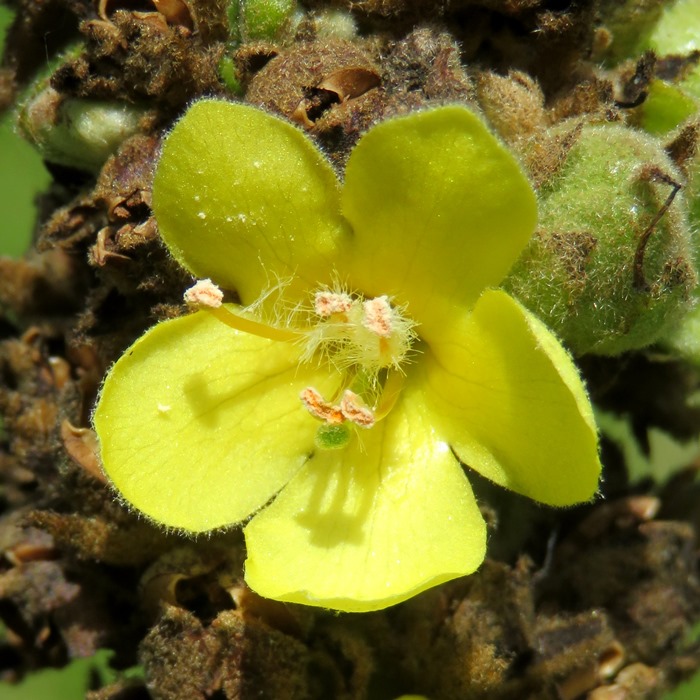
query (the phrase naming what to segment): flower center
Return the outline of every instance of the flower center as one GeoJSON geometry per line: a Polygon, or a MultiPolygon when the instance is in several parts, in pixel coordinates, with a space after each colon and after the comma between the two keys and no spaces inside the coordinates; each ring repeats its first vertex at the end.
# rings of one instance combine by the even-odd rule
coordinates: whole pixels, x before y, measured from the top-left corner
{"type": "Polygon", "coordinates": [[[360,297],[354,297],[344,292],[336,292],[323,290],[315,294],[311,327],[307,334],[308,339],[304,359],[310,359],[320,352],[340,368],[358,367],[367,372],[376,374],[381,370],[390,368],[399,369],[410,349],[415,336],[413,322],[403,316],[401,311],[392,305],[387,295],[366,300],[360,297]]]}
{"type": "Polygon", "coordinates": [[[392,304],[386,295],[367,299],[341,291],[321,290],[314,295],[313,318],[307,337],[303,358],[325,357],[344,374],[345,381],[336,398],[328,401],[313,387],[308,387],[300,393],[301,401],[310,414],[324,423],[317,433],[316,445],[323,449],[336,449],[344,447],[350,439],[354,427],[370,429],[390,411],[398,397],[403,380],[401,366],[410,351],[415,338],[414,323],[392,304]]]}
{"type": "Polygon", "coordinates": [[[416,338],[413,322],[384,295],[368,299],[342,291],[324,289],[315,293],[311,310],[299,310],[293,317],[304,316],[297,329],[283,328],[254,320],[222,306],[223,293],[209,280],[202,280],[185,293],[185,301],[192,306],[210,311],[220,320],[233,328],[273,340],[302,343],[302,361],[327,361],[342,374],[343,381],[335,396],[325,399],[315,387],[306,387],[300,394],[301,405],[315,418],[322,422],[317,432],[316,443],[320,449],[338,449],[346,446],[356,428],[369,429],[387,415],[398,399],[404,379],[402,368],[416,338]]]}

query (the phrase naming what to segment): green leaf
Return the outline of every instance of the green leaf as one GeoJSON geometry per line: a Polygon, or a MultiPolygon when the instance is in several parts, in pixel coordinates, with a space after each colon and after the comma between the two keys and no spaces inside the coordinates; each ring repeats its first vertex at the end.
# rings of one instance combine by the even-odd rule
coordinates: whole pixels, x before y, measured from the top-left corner
{"type": "Polygon", "coordinates": [[[697,112],[698,106],[694,100],[677,87],[661,80],[655,79],[649,85],[647,98],[639,108],[641,125],[647,132],[656,135],[663,135],[673,130],[689,117],[697,112]]]}

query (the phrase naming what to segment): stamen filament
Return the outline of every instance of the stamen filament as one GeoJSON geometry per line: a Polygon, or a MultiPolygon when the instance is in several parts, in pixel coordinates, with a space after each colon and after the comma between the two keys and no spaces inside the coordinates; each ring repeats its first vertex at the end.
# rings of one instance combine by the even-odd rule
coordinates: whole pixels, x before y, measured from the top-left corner
{"type": "Polygon", "coordinates": [[[207,311],[212,314],[220,321],[233,329],[275,341],[280,341],[291,342],[299,340],[302,336],[301,332],[285,329],[277,328],[239,315],[232,311],[227,307],[221,306],[217,308],[206,308],[207,311]]]}
{"type": "Polygon", "coordinates": [[[375,411],[375,422],[379,421],[386,417],[395,405],[399,397],[405,382],[405,375],[398,371],[390,371],[387,376],[382,393],[381,400],[375,411]]]}

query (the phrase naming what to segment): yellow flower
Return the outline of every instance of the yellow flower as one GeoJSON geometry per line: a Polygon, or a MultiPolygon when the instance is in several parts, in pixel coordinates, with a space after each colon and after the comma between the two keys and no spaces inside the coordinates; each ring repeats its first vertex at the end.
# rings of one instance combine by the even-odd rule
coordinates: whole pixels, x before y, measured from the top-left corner
{"type": "Polygon", "coordinates": [[[530,238],[537,217],[534,194],[514,159],[469,109],[452,105],[386,121],[368,131],[351,154],[342,188],[328,162],[302,133],[284,121],[248,106],[204,99],[194,105],[167,138],[154,180],[153,207],[164,240],[175,258],[194,273],[238,294],[242,304],[220,304],[214,284],[197,285],[189,298],[207,309],[157,325],[138,340],[109,371],[94,417],[105,469],[123,498],[158,523],[196,533],[246,520],[246,580],[256,592],[271,598],[350,611],[377,610],[477,568],[485,555],[485,526],[460,461],[499,484],[548,504],[560,506],[592,498],[598,483],[597,439],[590,405],[571,358],[543,325],[505,292],[495,289],[530,238]]]}

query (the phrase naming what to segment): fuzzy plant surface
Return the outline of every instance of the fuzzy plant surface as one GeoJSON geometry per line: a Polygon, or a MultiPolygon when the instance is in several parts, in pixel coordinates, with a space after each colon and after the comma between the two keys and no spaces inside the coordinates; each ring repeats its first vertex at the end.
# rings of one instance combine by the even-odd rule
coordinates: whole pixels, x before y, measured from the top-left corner
{"type": "Polygon", "coordinates": [[[107,376],[94,416],[104,468],[123,499],[160,524],[195,533],[246,521],[246,581],[258,593],[269,598],[348,611],[367,611],[392,605],[439,583],[475,571],[485,556],[486,527],[460,461],[498,484],[549,505],[563,506],[591,499],[600,479],[596,430],[588,398],[573,362],[546,326],[497,286],[530,238],[537,217],[534,193],[513,157],[470,110],[456,106],[438,108],[383,122],[366,133],[350,156],[342,186],[325,158],[297,128],[252,107],[206,99],[195,104],[167,137],[154,180],[153,207],[161,233],[173,256],[201,280],[186,296],[200,311],[156,325],[126,351],[107,376]],[[223,303],[220,288],[237,291],[241,304],[223,303]]]}
{"type": "Polygon", "coordinates": [[[108,157],[114,153],[122,142],[139,131],[145,108],[124,101],[88,99],[62,95],[50,85],[50,74],[66,59],[79,55],[83,44],[78,43],[72,45],[50,62],[33,80],[20,99],[20,106],[16,114],[18,132],[36,148],[46,162],[88,172],[98,173],[108,157]]]}
{"type": "Polygon", "coordinates": [[[227,12],[230,28],[231,40],[235,42],[243,42],[274,39],[288,22],[296,6],[295,0],[229,0],[227,12]]]}
{"type": "Polygon", "coordinates": [[[583,126],[569,151],[565,153],[558,171],[539,191],[540,217],[535,235],[504,286],[547,323],[576,354],[614,355],[650,345],[675,325],[691,307],[694,288],[697,282],[686,201],[681,191],[684,179],[657,140],[641,132],[619,125],[583,126]]]}
{"type": "MultiPolygon", "coordinates": [[[[645,43],[646,48],[653,49],[662,60],[668,57],[671,64],[678,67],[668,80],[655,79],[650,83],[647,96],[639,110],[640,116],[639,123],[648,132],[664,136],[669,139],[676,137],[682,139],[683,129],[688,133],[697,129],[697,116],[700,105],[700,69],[697,62],[697,53],[700,49],[700,4],[695,0],[679,0],[666,7],[645,43]]],[[[660,341],[667,349],[697,365],[700,361],[700,308],[698,304],[699,291],[696,287],[693,297],[694,305],[679,323],[669,326],[660,341]]],[[[697,231],[700,220],[700,157],[697,152],[697,147],[693,145],[693,151],[684,163],[683,191],[688,205],[689,220],[692,231],[697,231]]]]}

